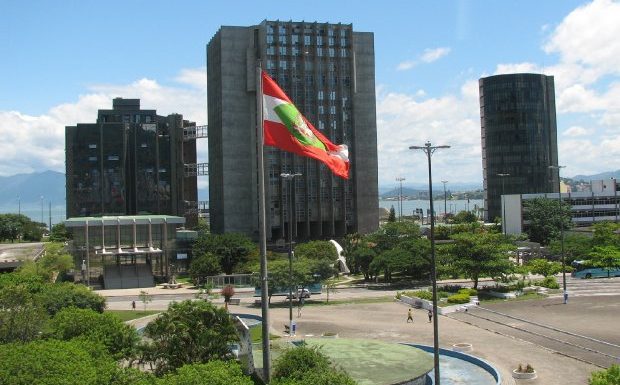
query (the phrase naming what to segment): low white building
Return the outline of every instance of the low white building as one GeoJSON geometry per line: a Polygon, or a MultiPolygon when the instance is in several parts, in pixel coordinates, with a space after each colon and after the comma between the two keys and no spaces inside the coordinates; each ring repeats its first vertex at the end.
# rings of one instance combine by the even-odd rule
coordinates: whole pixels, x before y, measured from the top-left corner
{"type": "MultiPolygon", "coordinates": [[[[561,199],[571,206],[571,211],[572,221],[575,226],[589,226],[597,222],[610,221],[618,222],[620,214],[620,185],[616,179],[610,179],[606,180],[597,180],[591,182],[591,191],[586,191],[561,193],[561,199]]],[[[506,234],[521,234],[526,224],[523,219],[524,209],[524,201],[530,200],[540,197],[544,197],[555,200],[559,199],[558,193],[541,193],[539,194],[515,194],[502,196],[502,205],[504,213],[503,224],[506,230],[506,234]]]]}

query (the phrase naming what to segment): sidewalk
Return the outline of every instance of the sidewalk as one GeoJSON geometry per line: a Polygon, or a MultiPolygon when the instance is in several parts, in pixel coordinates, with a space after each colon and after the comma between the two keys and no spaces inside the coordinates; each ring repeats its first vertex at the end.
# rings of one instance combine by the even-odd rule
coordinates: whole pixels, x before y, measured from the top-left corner
{"type": "MultiPolygon", "coordinates": [[[[143,291],[151,295],[160,295],[189,296],[197,294],[200,291],[188,284],[176,289],[166,288],[160,285],[154,287],[140,288],[117,289],[101,290],[94,290],[94,292],[104,297],[118,297],[133,296],[137,297],[143,291]]],[[[254,288],[235,288],[235,293],[254,293],[254,288]]],[[[221,288],[213,288],[210,293],[217,294],[221,292],[221,288]]]]}

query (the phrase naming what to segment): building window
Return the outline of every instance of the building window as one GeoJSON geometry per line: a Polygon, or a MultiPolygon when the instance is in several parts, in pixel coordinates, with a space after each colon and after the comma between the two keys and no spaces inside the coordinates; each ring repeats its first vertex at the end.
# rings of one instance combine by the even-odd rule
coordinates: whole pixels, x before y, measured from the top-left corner
{"type": "Polygon", "coordinates": [[[280,60],[279,63],[279,68],[283,70],[286,70],[287,68],[287,61],[283,60],[280,60]]]}
{"type": "Polygon", "coordinates": [[[279,42],[281,45],[285,45],[286,43],[286,36],[284,35],[280,35],[279,38],[279,42]]]}
{"type": "Polygon", "coordinates": [[[331,115],[335,115],[336,111],[335,107],[336,106],[332,105],[330,107],[330,113],[331,115]]]}
{"type": "Polygon", "coordinates": [[[304,45],[309,46],[311,43],[311,36],[309,35],[304,35],[304,45]]]}
{"type": "Polygon", "coordinates": [[[319,120],[319,128],[320,130],[324,130],[325,129],[325,125],[323,121],[321,120],[319,120]]]}
{"type": "Polygon", "coordinates": [[[90,149],[95,149],[97,148],[97,144],[89,144],[88,147],[90,149]]]}
{"type": "Polygon", "coordinates": [[[323,100],[324,98],[324,91],[320,90],[322,91],[318,91],[318,95],[317,99],[319,100],[323,100]]]}
{"type": "Polygon", "coordinates": [[[87,159],[90,161],[97,161],[97,157],[95,156],[91,156],[87,159]]]}
{"type": "Polygon", "coordinates": [[[319,47],[318,49],[317,47],[317,56],[322,57],[323,55],[323,49],[319,47]]]}
{"type": "Polygon", "coordinates": [[[335,100],[336,98],[336,92],[334,91],[330,91],[329,95],[329,99],[331,100],[335,100]]]}
{"type": "Polygon", "coordinates": [[[267,66],[266,68],[271,70],[275,69],[275,62],[272,60],[267,60],[267,66]]]}
{"type": "Polygon", "coordinates": [[[329,55],[329,57],[334,57],[335,55],[335,50],[334,48],[330,48],[328,49],[329,55]]]}
{"type": "Polygon", "coordinates": [[[287,55],[287,47],[285,46],[280,46],[279,49],[279,54],[282,55],[287,55]]]}
{"type": "Polygon", "coordinates": [[[299,44],[299,35],[295,34],[293,34],[291,38],[291,41],[293,45],[295,45],[299,44]]]}
{"type": "Polygon", "coordinates": [[[267,44],[271,45],[272,43],[273,45],[274,39],[273,35],[267,35],[267,44]]]}
{"type": "Polygon", "coordinates": [[[117,155],[109,155],[107,158],[107,160],[112,161],[117,161],[119,160],[119,156],[117,155]]]}
{"type": "Polygon", "coordinates": [[[328,44],[329,46],[333,46],[335,42],[335,41],[334,37],[329,37],[328,40],[328,44]]]}
{"type": "Polygon", "coordinates": [[[148,115],[146,116],[145,117],[145,123],[150,123],[151,121],[151,117],[152,116],[148,115]]]}
{"type": "Polygon", "coordinates": [[[141,146],[141,148],[147,148],[148,147],[147,143],[142,143],[141,146]]]}
{"type": "Polygon", "coordinates": [[[320,114],[324,114],[324,107],[323,105],[319,105],[318,108],[319,115],[320,114]]]}
{"type": "Polygon", "coordinates": [[[317,36],[317,45],[323,45],[323,40],[322,36],[317,36]]]}
{"type": "Polygon", "coordinates": [[[275,55],[275,47],[273,46],[269,46],[267,49],[267,55],[275,55]]]}
{"type": "Polygon", "coordinates": [[[348,53],[347,49],[343,48],[341,48],[340,56],[343,57],[348,57],[348,53]]]}

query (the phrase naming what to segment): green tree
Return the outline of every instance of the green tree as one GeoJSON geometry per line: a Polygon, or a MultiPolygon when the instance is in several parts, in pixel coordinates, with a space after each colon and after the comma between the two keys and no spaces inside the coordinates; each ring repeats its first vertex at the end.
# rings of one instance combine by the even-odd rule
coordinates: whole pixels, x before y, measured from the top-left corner
{"type": "Polygon", "coordinates": [[[107,385],[111,383],[118,368],[115,361],[107,354],[102,346],[98,344],[77,339],[69,341],[60,341],[51,339],[22,343],[16,343],[0,345],[0,384],[23,385],[41,384],[58,385],[107,385]]]}
{"type": "Polygon", "coordinates": [[[620,233],[617,232],[620,228],[620,224],[613,223],[609,222],[602,222],[594,225],[594,232],[592,240],[592,246],[613,246],[620,247],[620,233]]]}
{"type": "Polygon", "coordinates": [[[128,358],[134,354],[135,346],[139,339],[135,328],[122,322],[119,318],[110,313],[98,313],[90,309],[65,308],[58,312],[50,321],[49,326],[50,330],[49,334],[56,339],[65,340],[69,340],[78,337],[84,337],[89,340],[101,343],[112,356],[117,359],[124,358],[128,358]]]}
{"type": "Polygon", "coordinates": [[[187,300],[180,302],[174,302],[169,305],[168,310],[146,326],[143,334],[150,339],[143,347],[143,360],[154,364],[156,374],[163,374],[187,364],[196,363],[205,363],[212,360],[226,360],[231,358],[229,344],[238,340],[232,320],[225,309],[217,307],[206,301],[195,301],[187,300]]]}
{"type": "Polygon", "coordinates": [[[540,259],[534,259],[528,262],[527,267],[531,273],[543,275],[545,277],[556,274],[562,271],[562,267],[561,263],[557,262],[548,261],[545,259],[538,258],[540,259]]]}
{"type": "Polygon", "coordinates": [[[472,223],[477,222],[478,219],[474,213],[469,211],[464,210],[457,213],[453,218],[453,223],[457,224],[468,223],[472,223]]]}
{"type": "MultiPolygon", "coordinates": [[[[568,233],[570,234],[564,234],[564,255],[568,265],[575,260],[585,259],[592,249],[592,238],[585,235],[568,233]]],[[[549,244],[548,248],[550,252],[556,255],[560,255],[562,250],[562,243],[560,239],[554,240],[549,244]]]]}
{"type": "Polygon", "coordinates": [[[337,260],[338,254],[335,246],[331,242],[327,241],[311,241],[309,242],[303,243],[296,245],[295,250],[295,256],[298,258],[305,258],[315,260],[327,260],[333,263],[337,260]]]}
{"type": "Polygon", "coordinates": [[[620,385],[620,365],[612,364],[608,369],[594,372],[591,374],[591,378],[589,380],[589,385],[620,385]]]}
{"type": "Polygon", "coordinates": [[[21,342],[25,342],[33,340],[37,338],[42,330],[47,320],[47,315],[44,308],[28,290],[26,287],[19,285],[12,285],[4,287],[0,291],[0,343],[21,342]]]}
{"type": "Polygon", "coordinates": [[[67,229],[63,221],[52,226],[50,233],[49,240],[52,242],[64,242],[68,240],[72,239],[72,235],[67,229]]]}
{"type": "Polygon", "coordinates": [[[345,373],[334,369],[330,361],[319,349],[302,345],[294,348],[289,349],[282,354],[275,363],[272,384],[277,385],[355,385],[355,382],[345,373]]]}
{"type": "Polygon", "coordinates": [[[141,290],[138,297],[141,302],[142,302],[144,307],[144,311],[146,311],[147,305],[148,303],[152,302],[153,298],[148,292],[141,290]]]}
{"type": "Polygon", "coordinates": [[[571,206],[563,202],[561,204],[555,199],[541,197],[530,200],[524,202],[525,215],[524,220],[529,222],[526,228],[526,231],[531,241],[540,243],[541,245],[546,246],[553,240],[559,238],[562,227],[565,231],[570,228],[572,224],[571,219],[571,206]]]}
{"type": "Polygon", "coordinates": [[[371,275],[370,266],[372,262],[376,255],[374,250],[366,241],[353,251],[352,256],[355,264],[358,268],[363,274],[366,281],[371,280],[371,275]]]}
{"type": "Polygon", "coordinates": [[[607,270],[607,275],[610,279],[610,270],[620,266],[620,248],[613,246],[609,245],[607,246],[600,246],[594,247],[593,251],[590,254],[590,260],[593,265],[607,270]]]}
{"type": "Polygon", "coordinates": [[[352,233],[345,235],[341,242],[341,246],[343,247],[343,254],[345,258],[347,265],[353,275],[359,273],[359,266],[357,266],[354,255],[354,253],[361,244],[363,236],[358,233],[352,233]]]}
{"type": "Polygon", "coordinates": [[[216,360],[203,364],[193,364],[185,365],[178,369],[176,373],[166,374],[158,383],[158,385],[201,385],[205,384],[214,385],[254,385],[251,377],[244,375],[239,364],[233,361],[224,361],[216,360]]]}
{"type": "Polygon", "coordinates": [[[210,234],[201,232],[192,249],[194,257],[200,257],[208,253],[215,255],[218,258],[223,271],[227,274],[232,274],[236,267],[246,263],[252,255],[258,255],[256,246],[247,236],[238,233],[216,234],[210,234]]]}
{"type": "Polygon", "coordinates": [[[500,234],[481,233],[477,234],[462,233],[451,236],[455,241],[451,248],[451,253],[453,257],[453,264],[462,274],[474,281],[474,289],[477,289],[478,281],[481,276],[486,276],[497,277],[508,272],[513,268],[513,264],[509,261],[508,252],[516,248],[510,244],[505,242],[504,237],[500,234]]]}
{"type": "Polygon", "coordinates": [[[375,250],[377,253],[394,248],[394,247],[410,238],[420,238],[421,236],[419,226],[412,222],[405,221],[401,222],[390,222],[385,224],[374,233],[368,237],[368,241],[375,244],[375,250]]]}
{"type": "Polygon", "coordinates": [[[387,218],[388,222],[396,222],[396,215],[394,206],[392,205],[389,211],[388,220],[387,218]]]}
{"type": "Polygon", "coordinates": [[[71,307],[86,309],[90,309],[100,313],[104,311],[106,304],[105,298],[93,292],[85,286],[80,284],[75,284],[67,282],[62,283],[48,284],[43,286],[41,291],[35,295],[39,299],[49,315],[53,316],[59,311],[64,308],[71,307]]]}
{"type": "Polygon", "coordinates": [[[205,281],[207,276],[213,276],[219,274],[221,271],[221,266],[219,260],[216,256],[211,253],[207,253],[200,256],[193,258],[189,270],[189,274],[193,281],[199,286],[205,281]]]}

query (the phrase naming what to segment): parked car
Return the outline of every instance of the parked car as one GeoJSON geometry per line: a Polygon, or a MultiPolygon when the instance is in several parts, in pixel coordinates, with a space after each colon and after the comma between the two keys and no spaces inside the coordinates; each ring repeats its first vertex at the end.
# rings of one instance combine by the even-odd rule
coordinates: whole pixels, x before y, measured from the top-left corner
{"type": "MultiPolygon", "coordinates": [[[[301,289],[299,289],[295,292],[292,293],[292,297],[293,299],[297,299],[301,297],[306,298],[310,298],[311,294],[309,290],[305,288],[301,289]]],[[[289,294],[288,296],[287,294],[287,299],[290,298],[289,294]]]]}

